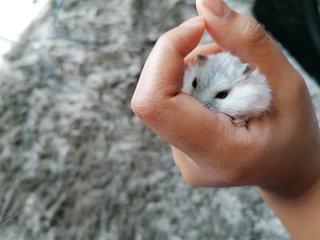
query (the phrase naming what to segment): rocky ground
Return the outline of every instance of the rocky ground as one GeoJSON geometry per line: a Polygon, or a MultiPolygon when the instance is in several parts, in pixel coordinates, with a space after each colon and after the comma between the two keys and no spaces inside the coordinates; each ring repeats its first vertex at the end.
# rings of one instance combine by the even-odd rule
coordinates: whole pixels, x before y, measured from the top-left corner
{"type": "MultiPolygon", "coordinates": [[[[146,57],[160,34],[195,14],[194,1],[166,0],[161,1],[151,0],[98,0],[84,1],[72,0],[61,2],[57,0],[52,2],[46,11],[32,25],[8,55],[1,71],[0,87],[0,239],[53,239],[100,240],[147,239],[193,240],[198,239],[244,240],[261,239],[288,239],[283,227],[261,200],[254,188],[218,189],[195,189],[184,183],[171,158],[169,147],[142,124],[130,111],[130,100],[146,57]]],[[[318,96],[318,88],[313,86],[315,90],[314,99],[318,96]]],[[[243,0],[243,4],[252,2],[243,0]]]]}

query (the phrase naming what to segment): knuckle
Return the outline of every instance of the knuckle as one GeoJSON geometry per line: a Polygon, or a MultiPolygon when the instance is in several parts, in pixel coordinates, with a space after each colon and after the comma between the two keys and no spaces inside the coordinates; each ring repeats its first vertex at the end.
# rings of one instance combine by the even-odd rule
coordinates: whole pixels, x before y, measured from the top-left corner
{"type": "Polygon", "coordinates": [[[141,119],[145,121],[149,121],[154,120],[157,115],[157,110],[155,106],[155,104],[151,104],[151,102],[146,99],[139,97],[133,97],[132,101],[131,102],[131,108],[134,114],[141,119]]]}
{"type": "Polygon", "coordinates": [[[201,185],[202,184],[198,184],[200,183],[193,178],[184,177],[183,175],[183,178],[185,182],[189,185],[193,187],[200,187],[201,185]]]}
{"type": "Polygon", "coordinates": [[[250,44],[261,42],[267,35],[262,26],[254,19],[250,17],[245,17],[244,19],[243,17],[242,25],[243,33],[245,37],[246,42],[247,42],[250,44]]]}
{"type": "Polygon", "coordinates": [[[229,185],[230,186],[235,186],[246,185],[248,182],[248,173],[239,169],[235,170],[236,169],[228,169],[228,170],[221,174],[223,181],[229,185]]]}
{"type": "Polygon", "coordinates": [[[161,35],[157,41],[157,43],[155,43],[163,49],[171,48],[173,44],[174,40],[172,35],[170,31],[168,32],[167,32],[161,35]]]}
{"type": "Polygon", "coordinates": [[[188,40],[184,38],[179,38],[173,29],[167,32],[160,36],[156,44],[162,49],[165,51],[172,51],[177,52],[182,56],[184,56],[184,48],[181,46],[185,46],[189,45],[189,40],[188,40]]]}
{"type": "Polygon", "coordinates": [[[202,181],[191,174],[187,174],[186,172],[182,171],[181,174],[184,181],[189,185],[193,187],[200,187],[204,186],[203,182],[202,181]]]}
{"type": "Polygon", "coordinates": [[[167,45],[169,40],[168,34],[166,33],[165,33],[161,35],[158,39],[156,43],[158,45],[167,45]]]}
{"type": "Polygon", "coordinates": [[[292,103],[293,103],[298,106],[299,106],[303,103],[302,99],[306,99],[306,97],[309,97],[309,91],[308,89],[304,78],[300,73],[296,72],[295,76],[291,77],[291,81],[292,83],[290,89],[291,95],[290,99],[287,99],[292,103]]]}

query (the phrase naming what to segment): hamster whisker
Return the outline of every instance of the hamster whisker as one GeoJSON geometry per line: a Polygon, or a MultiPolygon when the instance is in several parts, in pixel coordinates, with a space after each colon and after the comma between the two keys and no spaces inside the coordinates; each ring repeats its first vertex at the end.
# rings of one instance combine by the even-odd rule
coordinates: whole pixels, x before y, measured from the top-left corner
{"type": "Polygon", "coordinates": [[[209,109],[211,106],[211,104],[209,103],[204,103],[204,106],[209,109]]]}
{"type": "Polygon", "coordinates": [[[218,112],[217,111],[214,107],[210,102],[206,103],[203,103],[204,106],[209,110],[214,112],[218,112]]]}

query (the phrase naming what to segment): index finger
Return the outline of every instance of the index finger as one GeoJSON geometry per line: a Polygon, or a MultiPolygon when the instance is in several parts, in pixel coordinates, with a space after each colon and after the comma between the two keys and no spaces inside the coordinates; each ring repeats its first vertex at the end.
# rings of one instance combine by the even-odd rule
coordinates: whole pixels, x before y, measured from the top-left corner
{"type": "Polygon", "coordinates": [[[141,103],[143,105],[150,100],[149,97],[156,97],[167,98],[167,96],[173,96],[177,94],[181,84],[177,79],[181,78],[182,79],[184,71],[184,57],[197,46],[203,34],[205,27],[204,19],[201,17],[194,17],[183,24],[169,31],[161,36],[154,47],[146,62],[140,77],[135,93],[133,97],[133,101],[136,105],[141,103]]]}

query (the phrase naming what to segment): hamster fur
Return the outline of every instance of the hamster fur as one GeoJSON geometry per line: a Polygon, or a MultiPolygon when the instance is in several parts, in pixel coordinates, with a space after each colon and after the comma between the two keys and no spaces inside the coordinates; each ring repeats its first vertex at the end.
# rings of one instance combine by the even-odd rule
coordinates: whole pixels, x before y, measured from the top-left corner
{"type": "Polygon", "coordinates": [[[258,69],[253,69],[246,63],[244,63],[237,57],[228,52],[222,52],[214,55],[202,56],[198,56],[195,62],[186,69],[183,81],[182,92],[192,95],[202,103],[206,107],[212,111],[227,114],[236,125],[241,126],[246,125],[246,121],[252,117],[256,117],[269,110],[271,99],[271,90],[268,84],[266,76],[262,75],[258,69]]]}

